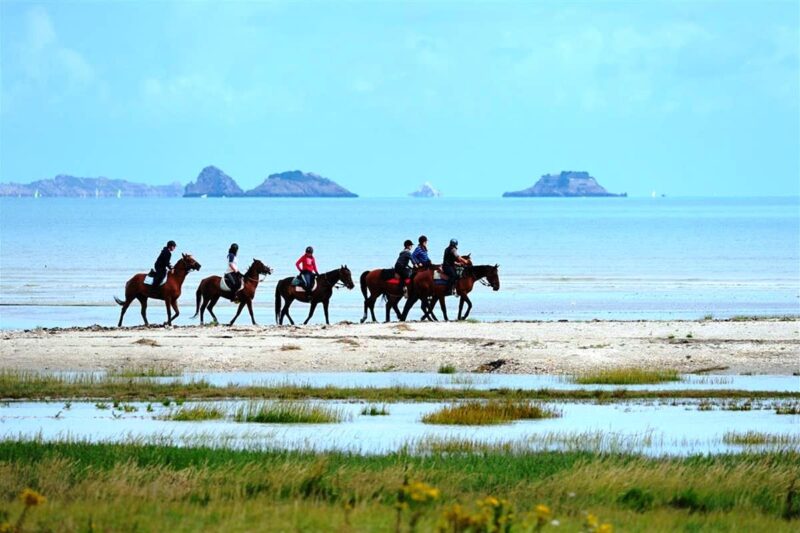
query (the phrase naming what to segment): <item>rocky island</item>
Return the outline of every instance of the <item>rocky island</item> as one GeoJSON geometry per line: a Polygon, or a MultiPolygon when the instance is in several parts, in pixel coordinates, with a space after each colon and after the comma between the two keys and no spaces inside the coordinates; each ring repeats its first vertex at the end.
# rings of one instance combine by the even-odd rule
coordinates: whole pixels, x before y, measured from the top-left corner
{"type": "Polygon", "coordinates": [[[413,192],[409,193],[409,196],[419,198],[427,198],[440,197],[442,196],[441,192],[437,189],[429,182],[425,182],[419,189],[413,192]]]}
{"type": "Polygon", "coordinates": [[[531,187],[524,190],[504,193],[502,197],[626,197],[627,193],[618,194],[610,193],[595,180],[588,172],[576,171],[563,171],[559,174],[545,174],[531,187]]]}
{"type": "Polygon", "coordinates": [[[0,196],[9,197],[179,197],[181,193],[181,185],[177,183],[160,186],[155,186],[118,179],[111,179],[104,177],[88,178],[61,174],[51,179],[38,180],[27,184],[10,183],[0,184],[0,196]]]}
{"type": "Polygon", "coordinates": [[[299,170],[295,170],[269,175],[262,184],[253,189],[246,192],[246,196],[253,197],[357,197],[357,195],[342,187],[331,180],[313,173],[305,173],[299,170]]]}
{"type": "Polygon", "coordinates": [[[197,178],[196,182],[190,182],[185,188],[184,197],[236,197],[243,196],[244,192],[234,179],[215,166],[206,166],[200,173],[197,178]]]}

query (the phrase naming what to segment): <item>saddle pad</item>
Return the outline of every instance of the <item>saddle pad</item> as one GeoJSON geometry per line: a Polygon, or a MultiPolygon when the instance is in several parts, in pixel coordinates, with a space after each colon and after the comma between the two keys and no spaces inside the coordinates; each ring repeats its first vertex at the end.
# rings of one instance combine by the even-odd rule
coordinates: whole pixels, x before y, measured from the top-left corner
{"type": "MultiPolygon", "coordinates": [[[[306,292],[304,287],[300,285],[300,282],[295,278],[292,283],[293,288],[297,292],[306,292]]],[[[317,283],[316,278],[313,283],[312,292],[316,289],[318,284],[317,283]]]]}
{"type": "MultiPolygon", "coordinates": [[[[154,277],[149,275],[148,274],[145,278],[143,283],[146,285],[151,286],[153,285],[154,277]]],[[[165,276],[159,286],[162,286],[166,283],[168,276],[165,276]]]]}
{"type": "MultiPolygon", "coordinates": [[[[400,282],[400,280],[396,278],[393,278],[386,281],[388,285],[389,284],[398,285],[400,282]]],[[[408,285],[410,285],[410,279],[407,279],[405,284],[408,285]]]]}
{"type": "Polygon", "coordinates": [[[441,272],[437,271],[434,271],[433,275],[433,279],[436,281],[437,280],[444,280],[446,279],[441,272]]]}
{"type": "Polygon", "coordinates": [[[220,279],[219,287],[222,292],[233,292],[232,290],[225,281],[225,276],[221,276],[220,279]]]}

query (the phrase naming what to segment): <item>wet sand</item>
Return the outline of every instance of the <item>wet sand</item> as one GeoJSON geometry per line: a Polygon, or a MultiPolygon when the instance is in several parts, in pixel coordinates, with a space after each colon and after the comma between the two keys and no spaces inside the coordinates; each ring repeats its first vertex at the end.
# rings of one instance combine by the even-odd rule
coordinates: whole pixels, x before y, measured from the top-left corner
{"type": "Polygon", "coordinates": [[[676,369],[682,372],[800,374],[800,320],[771,320],[711,321],[634,321],[449,323],[337,324],[329,326],[233,327],[222,326],[102,328],[41,329],[3,332],[0,347],[0,369],[41,370],[92,370],[149,366],[168,367],[186,371],[415,371],[434,372],[443,364],[452,364],[460,371],[491,370],[502,373],[567,374],[600,368],[639,366],[676,369]]]}

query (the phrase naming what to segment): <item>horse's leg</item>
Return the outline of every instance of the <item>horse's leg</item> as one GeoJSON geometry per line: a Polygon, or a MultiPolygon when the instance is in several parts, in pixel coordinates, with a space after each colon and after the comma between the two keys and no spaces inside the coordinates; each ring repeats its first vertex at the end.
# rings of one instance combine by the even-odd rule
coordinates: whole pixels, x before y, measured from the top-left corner
{"type": "Polygon", "coordinates": [[[322,302],[323,304],[323,309],[324,311],[326,324],[330,325],[329,320],[329,312],[328,307],[329,303],[329,299],[327,299],[322,302]]]}
{"type": "Polygon", "coordinates": [[[385,306],[385,323],[389,323],[390,321],[390,314],[392,306],[392,298],[391,296],[387,296],[387,300],[385,306]]]}
{"type": "Polygon", "coordinates": [[[144,321],[144,326],[149,326],[149,324],[146,316],[147,304],[148,298],[145,296],[141,296],[137,298],[139,301],[141,305],[141,314],[144,321]]]}
{"type": "Polygon", "coordinates": [[[364,306],[364,314],[360,323],[364,323],[367,319],[367,311],[369,310],[373,322],[376,322],[376,318],[374,312],[374,306],[378,296],[377,292],[369,296],[365,301],[364,306]]]}
{"type": "Polygon", "coordinates": [[[245,302],[240,302],[238,306],[238,308],[234,316],[228,325],[232,326],[242,311],[245,305],[245,302]]]}
{"type": "Polygon", "coordinates": [[[449,321],[447,314],[445,299],[445,295],[443,295],[439,297],[439,301],[443,314],[444,319],[445,321],[449,321]]]}
{"type": "Polygon", "coordinates": [[[167,315],[167,320],[166,325],[171,326],[171,321],[172,321],[170,301],[169,299],[165,297],[164,301],[165,303],[167,315]]]}
{"type": "Polygon", "coordinates": [[[218,303],[219,297],[220,296],[214,296],[216,297],[212,297],[208,305],[207,309],[211,315],[215,323],[219,322],[217,317],[216,316],[213,311],[214,306],[218,303]]]}
{"type": "Polygon", "coordinates": [[[317,301],[312,301],[310,307],[309,313],[307,318],[303,323],[304,325],[307,324],[312,317],[314,313],[316,307],[318,303],[317,301]]]}
{"type": "Polygon", "coordinates": [[[252,325],[257,325],[256,321],[255,321],[253,309],[253,304],[252,299],[248,300],[247,301],[247,305],[248,309],[251,319],[252,325]]]}
{"type": "Polygon", "coordinates": [[[466,302],[467,306],[467,308],[466,312],[463,317],[462,320],[466,320],[470,313],[472,306],[472,305],[471,301],[467,295],[463,295],[465,296],[462,296],[462,302],[466,302]]]}
{"type": "Polygon", "coordinates": [[[290,325],[294,325],[294,322],[291,316],[290,317],[289,308],[290,306],[293,301],[293,299],[288,299],[287,297],[283,310],[282,310],[280,319],[279,324],[281,324],[284,316],[289,319],[290,325]]]}
{"type": "Polygon", "coordinates": [[[418,299],[416,296],[409,296],[409,297],[405,305],[401,316],[399,320],[403,322],[407,320],[408,313],[418,299]]]}
{"type": "Polygon", "coordinates": [[[460,321],[463,320],[462,315],[462,310],[464,306],[465,303],[464,296],[461,296],[459,300],[458,313],[457,321],[458,320],[460,321]]]}
{"type": "Polygon", "coordinates": [[[208,303],[208,299],[203,294],[203,298],[202,303],[200,309],[200,317],[201,325],[205,324],[204,323],[204,313],[207,307],[208,303]]]}
{"type": "Polygon", "coordinates": [[[122,307],[118,324],[118,327],[122,327],[123,319],[124,316],[130,304],[132,303],[133,299],[129,300],[126,296],[126,300],[124,303],[122,307]]]}
{"type": "Polygon", "coordinates": [[[178,317],[180,313],[178,305],[177,299],[176,299],[172,301],[172,307],[175,312],[175,313],[172,317],[173,322],[177,317],[178,317]]]}

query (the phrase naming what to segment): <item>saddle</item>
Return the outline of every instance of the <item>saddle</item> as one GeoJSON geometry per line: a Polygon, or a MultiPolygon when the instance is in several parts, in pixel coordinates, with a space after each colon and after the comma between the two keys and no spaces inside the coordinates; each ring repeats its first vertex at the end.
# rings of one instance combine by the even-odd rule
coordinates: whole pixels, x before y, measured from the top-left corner
{"type": "MultiPolygon", "coordinates": [[[[153,284],[155,277],[155,270],[151,269],[149,273],[145,277],[144,282],[143,280],[144,285],[150,286],[152,288],[157,288],[153,284]]],[[[166,282],[168,278],[168,275],[163,277],[163,279],[159,285],[159,287],[163,286],[166,282]]]]}
{"type": "Polygon", "coordinates": [[[233,273],[228,273],[220,278],[220,290],[223,292],[230,292],[234,293],[238,291],[242,288],[242,283],[237,280],[236,276],[233,275],[233,273]]]}
{"type": "MultiPolygon", "coordinates": [[[[304,285],[303,287],[303,282],[300,276],[296,276],[296,277],[292,279],[291,285],[295,290],[297,292],[306,292],[304,285]]],[[[318,284],[316,277],[313,282],[313,287],[312,285],[311,292],[313,292],[317,288],[318,284]]]]}

